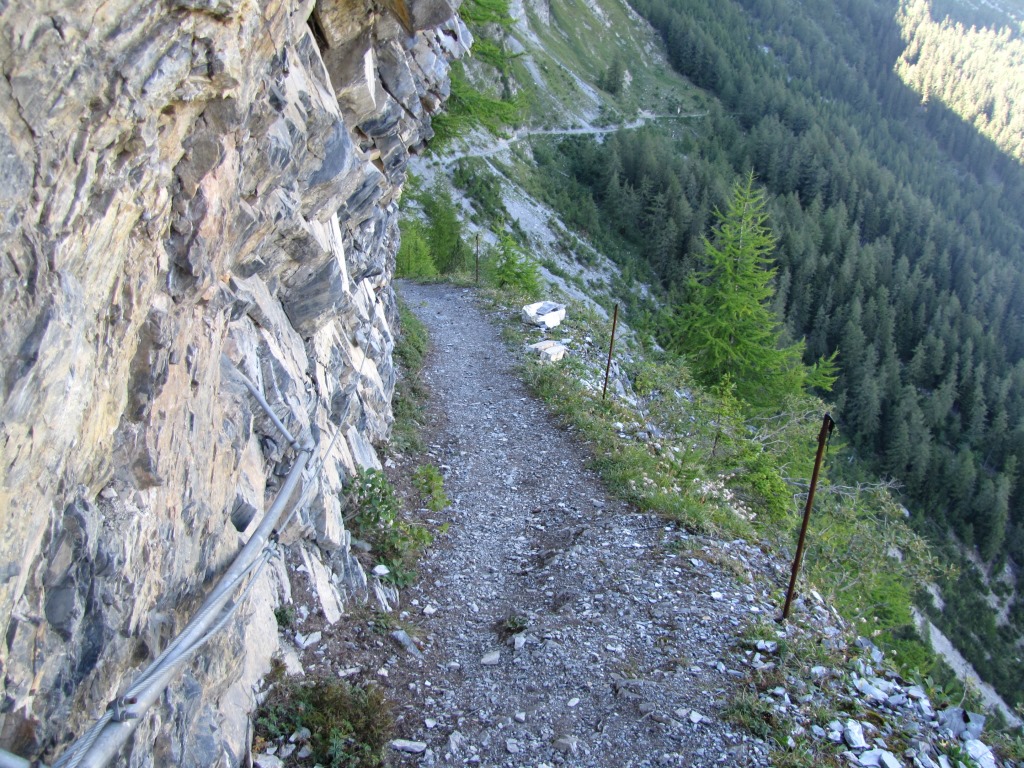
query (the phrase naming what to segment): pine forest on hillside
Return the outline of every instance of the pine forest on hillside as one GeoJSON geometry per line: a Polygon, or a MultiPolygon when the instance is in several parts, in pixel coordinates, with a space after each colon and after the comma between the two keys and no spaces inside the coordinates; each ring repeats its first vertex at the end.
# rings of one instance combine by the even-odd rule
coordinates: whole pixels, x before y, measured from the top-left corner
{"type": "MultiPolygon", "coordinates": [[[[699,114],[599,136],[534,137],[529,142],[544,198],[575,230],[619,262],[625,280],[644,280],[658,287],[660,297],[627,307],[632,324],[684,358],[696,376],[725,375],[737,393],[764,411],[772,408],[770,386],[737,382],[746,372],[723,368],[692,345],[712,324],[691,308],[712,306],[712,276],[727,241],[730,212],[756,201],[757,226],[766,237],[759,259],[771,283],[745,283],[774,316],[759,320],[779,352],[769,363],[796,376],[788,383],[828,383],[833,363],[838,377],[826,397],[835,404],[840,430],[855,456],[831,471],[851,482],[882,476],[896,481],[913,525],[960,570],[938,582],[946,605],[941,612],[922,591],[919,604],[1012,705],[1024,702],[1024,423],[1024,184],[1021,97],[1024,86],[1020,25],[986,28],[992,8],[972,19],[942,20],[925,0],[628,0],[656,31],[673,68],[700,89],[699,114]]],[[[656,80],[619,39],[620,53],[583,63],[605,100],[625,113],[672,109],[656,80]],[[660,103],[639,102],[634,95],[642,78],[660,103]]],[[[515,86],[515,68],[504,61],[501,78],[504,106],[528,107],[529,86],[515,86]]],[[[547,4],[552,24],[559,24],[562,3],[547,4]]]]}
{"type": "Polygon", "coordinates": [[[888,113],[915,115],[918,100],[881,62],[898,58],[901,38],[889,15],[856,15],[864,6],[852,3],[844,24],[836,18],[830,46],[820,23],[839,12],[824,2],[819,12],[783,19],[781,3],[707,5],[679,0],[680,11],[652,0],[636,0],[637,5],[665,35],[669,56],[682,72],[719,95],[725,108],[713,111],[687,159],[667,137],[644,132],[621,134],[604,147],[586,139],[566,148],[576,180],[587,188],[579,223],[622,239],[628,252],[639,251],[668,290],[681,291],[714,210],[726,202],[727,180],[749,168],[773,195],[771,223],[779,241],[776,304],[794,338],[807,337],[807,356],[813,360],[839,348],[842,373],[837,389],[846,430],[865,454],[878,456],[878,467],[905,482],[910,497],[992,561],[1004,553],[1024,551],[1024,497],[1014,499],[1009,492],[1024,468],[1017,460],[1024,447],[1024,326],[1019,322],[1024,282],[1020,267],[1024,237],[1016,212],[1024,209],[1024,178],[1018,166],[949,114],[947,135],[926,140],[912,121],[889,119],[888,113]],[[887,17],[891,56],[868,55],[860,41],[868,36],[883,42],[887,17]],[[810,65],[806,50],[846,54],[840,60],[810,65]],[[1003,180],[999,185],[983,183],[994,172],[1003,180]]]}

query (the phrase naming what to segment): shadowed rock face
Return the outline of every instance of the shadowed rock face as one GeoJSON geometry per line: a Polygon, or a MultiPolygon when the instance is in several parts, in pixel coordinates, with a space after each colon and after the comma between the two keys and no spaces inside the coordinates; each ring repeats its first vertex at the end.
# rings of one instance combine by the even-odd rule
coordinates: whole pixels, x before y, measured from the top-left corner
{"type": "MultiPolygon", "coordinates": [[[[240,369],[261,388],[294,433],[312,429],[325,462],[317,489],[282,539],[307,538],[349,585],[367,583],[353,569],[337,496],[343,479],[359,463],[376,463],[372,447],[388,435],[393,384],[390,279],[397,242],[396,204],[409,155],[432,135],[428,115],[448,94],[448,59],[467,50],[470,37],[444,0],[422,0],[388,9],[360,0],[190,0],[49,4],[15,0],[0,11],[0,287],[0,635],[3,639],[0,747],[52,760],[173,637],[258,522],[287,471],[292,453],[231,372],[240,369]]],[[[194,661],[137,730],[130,765],[235,765],[243,748],[253,683],[265,670],[276,643],[272,608],[287,586],[287,575],[270,568],[231,624],[194,661]]]]}

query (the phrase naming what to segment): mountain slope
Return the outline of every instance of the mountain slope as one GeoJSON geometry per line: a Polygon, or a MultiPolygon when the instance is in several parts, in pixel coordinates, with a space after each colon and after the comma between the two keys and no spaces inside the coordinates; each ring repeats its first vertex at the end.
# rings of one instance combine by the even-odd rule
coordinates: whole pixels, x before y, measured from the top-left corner
{"type": "Polygon", "coordinates": [[[487,241],[512,221],[551,279],[577,298],[596,293],[604,308],[625,301],[631,322],[657,335],[659,314],[686,297],[678,288],[692,269],[715,208],[722,205],[733,179],[752,167],[770,194],[780,269],[775,306],[795,339],[805,335],[812,358],[839,348],[843,376],[837,388],[841,429],[857,449],[859,473],[871,468],[901,482],[917,528],[930,534],[963,577],[943,582],[945,610],[922,604],[976,665],[1012,699],[1024,689],[1019,640],[1024,619],[1019,590],[1023,497],[1009,491],[1019,483],[1024,409],[1020,330],[1020,227],[1012,213],[1024,181],[1010,162],[949,116],[915,118],[916,96],[902,87],[886,62],[895,62],[901,50],[895,3],[821,5],[808,16],[791,3],[685,3],[689,17],[672,16],[671,5],[641,4],[661,31],[661,42],[634,12],[618,3],[555,1],[514,6],[514,22],[500,40],[512,56],[502,76],[479,63],[468,68],[473,84],[496,95],[518,94],[526,123],[498,142],[480,133],[428,160],[427,174],[456,165],[456,179],[483,175],[501,180],[504,209],[498,217],[483,215],[471,189],[465,201],[487,241]],[[860,41],[874,35],[881,53],[868,52],[860,41]],[[667,65],[666,54],[693,79],[682,78],[667,65]],[[963,557],[977,545],[983,559],[963,557]],[[949,529],[958,539],[944,544],[949,529]]]}

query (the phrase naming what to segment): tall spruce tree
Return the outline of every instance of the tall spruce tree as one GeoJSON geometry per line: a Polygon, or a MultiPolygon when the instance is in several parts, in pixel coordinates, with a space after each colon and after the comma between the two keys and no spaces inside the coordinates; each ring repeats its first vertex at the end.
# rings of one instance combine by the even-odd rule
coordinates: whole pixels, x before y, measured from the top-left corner
{"type": "Polygon", "coordinates": [[[755,186],[752,172],[734,187],[732,198],[725,212],[716,212],[717,224],[711,238],[704,238],[699,270],[690,278],[684,294],[686,300],[672,310],[668,343],[671,348],[686,355],[695,374],[705,384],[716,385],[728,379],[741,399],[756,407],[769,407],[808,385],[828,387],[834,379],[834,366],[830,359],[809,370],[802,362],[804,342],[781,346],[782,325],[771,309],[773,268],[774,237],[768,226],[763,192],[755,186]]]}

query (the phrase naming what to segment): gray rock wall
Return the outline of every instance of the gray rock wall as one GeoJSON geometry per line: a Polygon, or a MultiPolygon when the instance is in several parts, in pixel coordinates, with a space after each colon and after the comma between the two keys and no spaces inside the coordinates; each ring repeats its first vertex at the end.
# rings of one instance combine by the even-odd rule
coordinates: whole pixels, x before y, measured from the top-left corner
{"type": "MultiPolygon", "coordinates": [[[[256,525],[287,471],[292,453],[231,371],[242,371],[257,384],[293,432],[312,431],[324,469],[283,540],[298,540],[335,569],[340,586],[366,584],[350,558],[337,492],[354,467],[378,465],[374,447],[388,435],[393,384],[390,279],[397,240],[396,204],[408,159],[431,135],[429,116],[448,96],[447,61],[467,49],[470,37],[445,0],[393,0],[384,7],[366,0],[202,0],[49,2],[0,3],[0,287],[3,303],[0,324],[0,748],[52,761],[177,633],[256,525]]],[[[265,571],[244,607],[141,722],[127,762],[132,765],[236,765],[243,751],[254,682],[264,673],[277,642],[272,608],[289,587],[280,563],[265,571]]]]}

